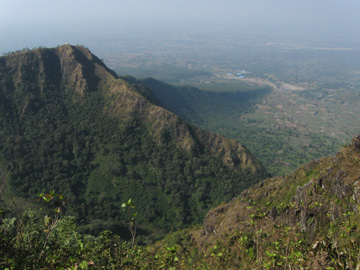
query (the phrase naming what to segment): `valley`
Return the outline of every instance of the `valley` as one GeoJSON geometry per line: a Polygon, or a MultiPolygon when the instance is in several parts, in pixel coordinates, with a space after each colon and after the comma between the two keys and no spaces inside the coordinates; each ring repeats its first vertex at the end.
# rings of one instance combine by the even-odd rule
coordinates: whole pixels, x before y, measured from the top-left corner
{"type": "Polygon", "coordinates": [[[249,34],[242,37],[222,36],[221,40],[209,37],[195,37],[190,34],[182,39],[162,39],[161,36],[148,37],[148,47],[127,46],[126,40],[122,42],[122,48],[108,47],[104,59],[119,74],[123,75],[127,74],[139,78],[151,77],[179,87],[183,85],[191,86],[201,90],[215,92],[242,92],[267,87],[272,88],[272,92],[246,105],[238,100],[234,100],[231,106],[234,110],[228,110],[215,99],[211,101],[212,105],[199,102],[192,107],[193,116],[182,116],[187,120],[201,127],[237,140],[245,144],[265,166],[272,175],[286,174],[300,165],[322,156],[334,153],[354,135],[360,132],[359,108],[358,103],[360,97],[359,62],[359,50],[356,46],[343,48],[339,43],[308,45],[306,40],[300,41],[295,38],[291,40],[273,42],[271,36],[253,37],[249,34]],[[156,46],[161,46],[162,50],[156,50],[156,46]]]}

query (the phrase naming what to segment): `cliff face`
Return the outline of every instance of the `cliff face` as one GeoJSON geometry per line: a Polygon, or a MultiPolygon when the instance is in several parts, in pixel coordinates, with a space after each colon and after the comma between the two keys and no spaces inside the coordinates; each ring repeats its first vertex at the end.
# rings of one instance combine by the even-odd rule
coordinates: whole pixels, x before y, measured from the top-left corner
{"type": "Polygon", "coordinates": [[[65,45],[50,49],[40,49],[18,53],[0,58],[0,130],[2,165],[8,171],[8,185],[14,194],[24,197],[34,196],[38,192],[56,189],[71,198],[70,213],[86,219],[85,223],[100,223],[111,218],[114,223],[121,222],[124,215],[119,208],[120,203],[131,198],[140,209],[145,224],[149,227],[171,227],[172,219],[178,226],[199,221],[207,208],[222,201],[226,201],[243,189],[269,176],[261,165],[240,143],[194,127],[164,108],[149,89],[142,85],[133,85],[119,78],[85,47],[65,45]]]}
{"type": "Polygon", "coordinates": [[[39,49],[25,52],[21,52],[1,58],[2,62],[1,69],[14,75],[14,83],[24,83],[28,81],[34,84],[35,83],[39,84],[40,89],[44,90],[44,85],[49,84],[57,85],[62,84],[83,96],[86,92],[97,90],[100,78],[95,74],[98,67],[114,76],[114,73],[107,69],[102,62],[85,48],[68,45],[64,45],[53,49],[39,49]]]}
{"type": "Polygon", "coordinates": [[[297,269],[302,267],[306,269],[324,269],[329,266],[338,269],[349,267],[350,263],[354,266],[359,250],[358,232],[360,227],[359,219],[360,191],[360,136],[355,136],[350,144],[333,156],[314,161],[283,177],[270,178],[243,192],[229,203],[218,207],[212,210],[206,215],[201,229],[192,233],[192,239],[200,249],[207,250],[219,245],[232,254],[228,259],[234,263],[236,258],[242,257],[241,262],[251,269],[270,263],[275,269],[291,265],[297,269]]]}

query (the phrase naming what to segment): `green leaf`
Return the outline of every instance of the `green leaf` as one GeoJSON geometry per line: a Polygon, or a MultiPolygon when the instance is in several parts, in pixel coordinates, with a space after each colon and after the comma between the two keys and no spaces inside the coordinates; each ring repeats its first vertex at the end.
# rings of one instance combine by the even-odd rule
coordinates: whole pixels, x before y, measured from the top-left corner
{"type": "Polygon", "coordinates": [[[82,261],[79,265],[81,269],[88,269],[88,262],[86,261],[82,261]]]}
{"type": "Polygon", "coordinates": [[[300,252],[294,252],[294,255],[298,258],[300,258],[302,255],[302,253],[300,252]]]}

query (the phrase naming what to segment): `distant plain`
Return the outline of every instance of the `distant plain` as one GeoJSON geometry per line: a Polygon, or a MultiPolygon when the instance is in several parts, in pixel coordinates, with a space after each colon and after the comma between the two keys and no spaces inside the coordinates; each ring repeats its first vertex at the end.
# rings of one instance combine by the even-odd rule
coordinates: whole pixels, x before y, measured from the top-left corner
{"type": "Polygon", "coordinates": [[[349,41],[340,43],[333,41],[300,40],[295,37],[275,38],[271,36],[250,33],[240,36],[228,34],[219,35],[207,34],[200,36],[189,33],[180,37],[176,35],[143,35],[144,42],[139,42],[139,32],[136,37],[128,36],[106,44],[96,43],[92,51],[102,56],[106,64],[120,75],[130,75],[138,79],[151,77],[177,87],[190,86],[206,91],[223,92],[252,91],[266,86],[272,89],[270,93],[254,100],[246,107],[238,100],[234,99],[227,109],[221,104],[216,104],[216,100],[192,107],[195,115],[186,119],[196,125],[238,140],[246,146],[266,167],[271,174],[276,175],[288,173],[301,164],[334,153],[360,131],[360,120],[358,116],[360,112],[360,48],[349,41]]]}

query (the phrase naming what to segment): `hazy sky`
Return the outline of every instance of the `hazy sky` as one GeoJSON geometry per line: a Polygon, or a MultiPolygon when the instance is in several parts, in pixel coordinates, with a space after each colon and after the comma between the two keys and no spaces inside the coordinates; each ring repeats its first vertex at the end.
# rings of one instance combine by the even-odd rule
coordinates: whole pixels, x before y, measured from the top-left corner
{"type": "Polygon", "coordinates": [[[0,36],[1,34],[0,52],[41,45],[52,46],[66,42],[73,43],[83,43],[91,35],[94,39],[101,38],[103,33],[115,33],[120,30],[137,31],[141,29],[150,31],[169,30],[186,32],[194,29],[198,31],[215,29],[226,31],[230,29],[247,30],[262,32],[270,32],[275,34],[292,33],[332,36],[331,35],[357,39],[357,34],[360,28],[360,0],[354,0],[220,0],[96,0],[64,0],[60,1],[50,0],[0,0],[0,36]]]}

